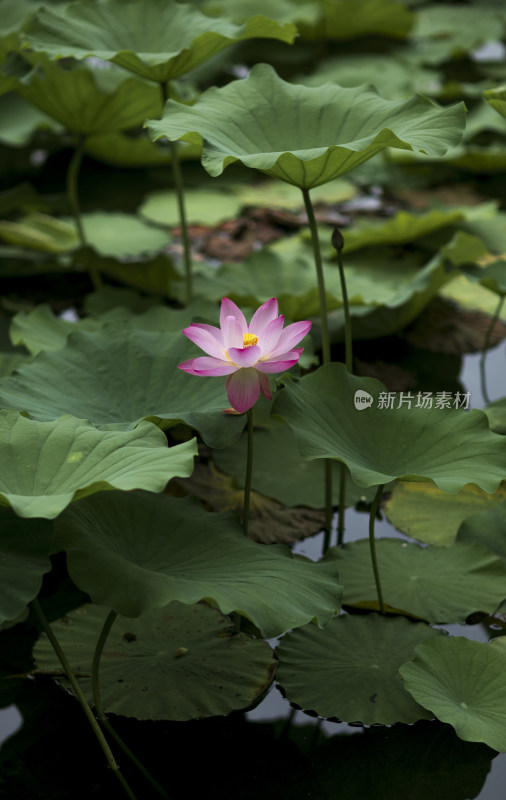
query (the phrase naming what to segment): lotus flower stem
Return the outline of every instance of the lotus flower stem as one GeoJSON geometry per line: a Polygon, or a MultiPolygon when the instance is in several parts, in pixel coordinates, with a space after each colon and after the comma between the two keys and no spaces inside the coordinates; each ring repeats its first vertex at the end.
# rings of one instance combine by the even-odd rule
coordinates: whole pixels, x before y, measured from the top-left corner
{"type": "MultiPolygon", "coordinates": [[[[322,341],[322,363],[325,364],[331,361],[330,341],[324,275],[317,226],[311,199],[308,189],[302,189],[303,197],[311,234],[318,288],[320,307],[320,314],[322,341]]],[[[325,531],[323,547],[324,554],[329,547],[330,541],[332,518],[332,467],[330,459],[326,459],[324,463],[325,477],[325,531]]]]}
{"type": "MultiPolygon", "coordinates": [[[[193,297],[193,284],[191,251],[186,214],[184,194],[184,187],[180,162],[178,154],[177,141],[170,141],[170,147],[173,175],[174,182],[176,191],[183,248],[183,255],[185,272],[186,300],[188,305],[193,297]]],[[[163,82],[160,83],[163,105],[164,107],[168,97],[167,85],[163,82]]]]}
{"type": "Polygon", "coordinates": [[[32,600],[32,606],[36,615],[54,650],[71,684],[76,698],[79,702],[90,724],[109,765],[128,797],[132,800],[137,800],[136,796],[130,788],[122,774],[106,739],[86,699],[67,659],[43,611],[38,599],[32,600]]]}
{"type": "Polygon", "coordinates": [[[484,346],[481,354],[480,363],[480,374],[482,395],[485,402],[487,404],[491,403],[488,393],[486,383],[486,379],[485,364],[487,352],[490,342],[491,335],[496,323],[499,318],[505,298],[505,296],[501,295],[497,306],[486,333],[484,342],[484,346]]]}
{"type": "MultiPolygon", "coordinates": [[[[353,369],[352,338],[351,321],[347,289],[342,257],[342,250],[344,246],[344,241],[340,230],[336,227],[333,232],[332,239],[332,245],[337,252],[337,256],[343,303],[343,308],[345,323],[345,360],[347,371],[352,375],[353,369]]],[[[343,544],[345,524],[346,484],[346,465],[341,461],[340,474],[340,486],[339,503],[338,526],[338,538],[337,542],[339,546],[343,544]]]]}
{"type": "Polygon", "coordinates": [[[117,617],[116,611],[110,611],[104,623],[95,648],[92,665],[92,683],[93,699],[97,713],[102,725],[107,732],[133,764],[144,776],[158,794],[166,800],[171,800],[167,794],[121,738],[110,723],[103,707],[101,698],[99,680],[99,674],[100,662],[103,650],[111,629],[117,617]]]}
{"type": "Polygon", "coordinates": [[[379,573],[376,555],[374,531],[376,515],[378,510],[384,488],[384,484],[378,486],[370,511],[369,524],[369,539],[371,556],[377,592],[379,606],[381,615],[385,613],[382,593],[379,573]]]}
{"type": "Polygon", "coordinates": [[[246,473],[244,491],[243,524],[245,536],[248,536],[249,512],[252,474],[253,456],[253,409],[251,408],[246,412],[247,416],[247,452],[246,473]]]}
{"type": "MultiPolygon", "coordinates": [[[[80,245],[85,248],[87,243],[81,217],[78,190],[78,176],[83,157],[86,139],[81,135],[76,146],[67,171],[66,182],[68,201],[71,207],[75,221],[80,245]]],[[[102,281],[98,270],[91,262],[88,257],[86,258],[88,271],[95,291],[102,287],[102,281]]]]}

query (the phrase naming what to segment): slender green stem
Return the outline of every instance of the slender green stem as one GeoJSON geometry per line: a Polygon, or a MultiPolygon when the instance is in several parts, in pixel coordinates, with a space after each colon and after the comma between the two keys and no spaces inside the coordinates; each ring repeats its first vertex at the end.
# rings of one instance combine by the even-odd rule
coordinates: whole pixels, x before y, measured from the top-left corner
{"type": "Polygon", "coordinates": [[[346,281],[343,264],[342,255],[342,248],[336,248],[340,278],[343,303],[343,308],[345,323],[345,361],[347,370],[351,375],[353,372],[352,336],[351,325],[351,321],[348,297],[346,281]]]}
{"type": "Polygon", "coordinates": [[[369,527],[369,539],[371,556],[380,610],[381,614],[385,614],[379,573],[376,555],[374,532],[376,514],[378,510],[384,488],[384,484],[377,487],[378,488],[370,510],[369,527]]]}
{"type": "Polygon", "coordinates": [[[131,750],[119,735],[110,723],[103,707],[101,697],[99,679],[99,672],[101,656],[106,642],[111,629],[117,616],[116,611],[111,611],[106,618],[96,645],[93,657],[92,668],[92,683],[93,699],[97,713],[102,725],[107,732],[133,764],[143,775],[160,796],[167,800],[171,799],[131,750]]]}
{"type": "Polygon", "coordinates": [[[316,270],[319,299],[321,314],[320,314],[322,338],[322,359],[323,365],[331,361],[329,330],[324,277],[320,246],[316,221],[310,195],[308,189],[302,189],[303,196],[310,229],[316,270]]]}
{"type": "MultiPolygon", "coordinates": [[[[338,228],[335,228],[332,238],[332,245],[336,249],[340,278],[345,324],[345,361],[347,371],[352,375],[353,369],[352,336],[349,304],[346,281],[343,264],[342,251],[344,244],[343,238],[338,228]]],[[[339,515],[338,522],[338,545],[342,545],[344,540],[345,518],[346,496],[346,466],[342,461],[340,469],[339,515]]]]}
{"type": "Polygon", "coordinates": [[[484,345],[481,355],[480,362],[480,369],[481,387],[483,398],[487,405],[491,402],[487,392],[486,379],[485,364],[487,352],[489,346],[492,333],[496,323],[499,318],[505,298],[505,296],[501,295],[497,306],[485,336],[484,345]]]}
{"type": "MultiPolygon", "coordinates": [[[[177,141],[170,141],[170,148],[174,182],[176,191],[183,248],[183,256],[185,273],[186,299],[187,305],[191,302],[193,295],[192,259],[190,242],[186,215],[183,180],[177,145],[177,141]]],[[[168,86],[163,82],[160,83],[163,105],[164,107],[168,97],[168,86]]]]}
{"type": "MultiPolygon", "coordinates": [[[[324,276],[321,252],[316,221],[309,191],[308,189],[302,189],[303,198],[310,228],[317,280],[320,308],[321,333],[322,337],[322,364],[330,363],[331,359],[330,340],[324,276]]],[[[326,460],[325,465],[325,530],[323,546],[323,553],[327,551],[330,543],[332,516],[332,468],[330,460],[326,460]]]]}
{"type": "Polygon", "coordinates": [[[131,800],[136,800],[136,796],[130,788],[120,771],[119,767],[99,725],[86,699],[66,657],[54,633],[51,628],[39,602],[38,599],[32,600],[32,606],[36,615],[54,650],[71,684],[76,698],[79,702],[90,724],[110,767],[126,793],[131,800]]]}
{"type": "Polygon", "coordinates": [[[339,499],[338,526],[338,531],[337,542],[338,546],[342,546],[344,538],[345,522],[346,483],[346,465],[341,461],[340,468],[340,476],[339,499]]]}
{"type": "MultiPolygon", "coordinates": [[[[86,140],[85,136],[81,136],[78,141],[76,146],[67,171],[66,182],[68,200],[75,220],[80,244],[82,248],[86,248],[87,242],[81,218],[78,190],[78,179],[80,168],[82,162],[86,140]]],[[[93,286],[95,290],[101,288],[102,282],[99,272],[94,264],[90,261],[89,256],[86,259],[86,264],[93,286]]]]}
{"type": "Polygon", "coordinates": [[[332,526],[333,509],[332,502],[332,462],[329,458],[324,460],[325,482],[325,522],[323,548],[323,555],[327,552],[330,546],[332,526]]]}
{"type": "Polygon", "coordinates": [[[246,471],[244,491],[244,501],[243,522],[244,532],[247,537],[248,533],[249,514],[251,487],[253,458],[253,410],[251,407],[247,412],[247,452],[246,471]]]}

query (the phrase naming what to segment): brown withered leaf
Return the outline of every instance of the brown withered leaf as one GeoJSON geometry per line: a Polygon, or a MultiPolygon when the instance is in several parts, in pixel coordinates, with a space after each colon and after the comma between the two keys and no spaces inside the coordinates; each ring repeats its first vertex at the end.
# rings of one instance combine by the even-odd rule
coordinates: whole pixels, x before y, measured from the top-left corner
{"type": "MultiPolygon", "coordinates": [[[[248,537],[255,541],[267,544],[281,543],[289,544],[316,534],[322,529],[324,522],[324,512],[304,507],[287,507],[278,502],[252,490],[250,498],[250,516],[248,537]]],[[[171,481],[170,492],[177,492],[177,486],[201,499],[209,510],[217,512],[233,510],[242,517],[244,492],[236,486],[233,477],[220,472],[211,461],[206,464],[197,464],[191,478],[171,481]]]]}
{"type": "MultiPolygon", "coordinates": [[[[490,324],[490,316],[480,311],[472,311],[460,308],[451,302],[441,297],[436,297],[424,310],[420,315],[403,333],[405,339],[412,344],[428,351],[455,355],[478,352],[482,350],[488,328],[490,324]]],[[[494,347],[506,338],[506,324],[499,320],[494,326],[490,339],[490,347],[494,347]]]]}

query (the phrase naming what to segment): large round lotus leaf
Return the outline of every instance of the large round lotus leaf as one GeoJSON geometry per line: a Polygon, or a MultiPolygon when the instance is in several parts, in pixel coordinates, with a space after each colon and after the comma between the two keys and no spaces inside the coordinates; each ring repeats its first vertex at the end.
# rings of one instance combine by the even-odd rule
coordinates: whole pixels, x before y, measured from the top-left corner
{"type": "Polygon", "coordinates": [[[490,508],[491,504],[501,504],[506,498],[506,484],[502,484],[492,496],[470,484],[455,494],[449,494],[426,482],[398,482],[383,507],[388,520],[397,528],[411,537],[425,543],[442,546],[451,545],[455,540],[460,525],[467,517],[490,508]]]}
{"type": "Polygon", "coordinates": [[[307,710],[315,711],[322,717],[336,717],[341,721],[373,724],[412,723],[419,719],[431,718],[432,714],[413,701],[403,687],[398,672],[400,666],[413,655],[416,645],[428,638],[442,634],[424,624],[414,624],[402,618],[386,618],[376,614],[363,616],[343,615],[334,619],[323,632],[311,624],[284,636],[278,647],[279,666],[277,678],[289,700],[307,710]]]}
{"type": "MultiPolygon", "coordinates": [[[[436,720],[420,720],[412,725],[374,726],[351,735],[347,732],[329,737],[325,743],[312,747],[310,753],[312,772],[307,781],[307,796],[314,792],[316,775],[318,780],[318,800],[335,800],[338,786],[340,797],[373,800],[455,800],[467,800],[478,797],[492,767],[491,762],[497,753],[482,743],[462,742],[451,727],[436,720]]],[[[306,731],[306,748],[311,746],[313,728],[306,731]]],[[[301,730],[298,725],[292,726],[287,735],[291,738],[301,730]]],[[[307,775],[307,765],[303,762],[300,769],[307,775]]],[[[303,782],[299,779],[297,787],[303,782]]]]}
{"type": "MultiPolygon", "coordinates": [[[[295,4],[290,0],[255,0],[254,9],[256,14],[262,14],[283,23],[290,22],[297,23],[302,21],[311,24],[316,22],[319,16],[319,5],[304,0],[295,4]]],[[[202,5],[202,10],[210,16],[227,16],[235,22],[243,22],[251,16],[252,8],[251,0],[206,0],[202,5]]]]}
{"type": "Polygon", "coordinates": [[[43,575],[51,570],[49,555],[51,549],[52,531],[52,524],[45,519],[22,520],[9,509],[0,509],[0,625],[19,616],[30,602],[37,596],[41,588],[43,575]]]}
{"type": "MultiPolygon", "coordinates": [[[[317,509],[325,508],[324,490],[325,484],[323,463],[307,461],[300,455],[293,432],[289,427],[269,417],[270,405],[262,400],[256,404],[253,414],[255,428],[254,435],[254,451],[252,481],[252,487],[268,497],[274,498],[287,506],[306,506],[317,509]]],[[[213,460],[222,471],[233,475],[238,486],[244,487],[247,445],[246,435],[242,435],[239,440],[229,447],[212,453],[213,460]]],[[[355,484],[347,473],[346,498],[346,505],[354,505],[364,494],[372,502],[374,490],[368,492],[355,484]]],[[[339,505],[340,464],[334,463],[332,467],[333,479],[333,504],[339,505]]]]}
{"type": "Polygon", "coordinates": [[[290,424],[295,433],[302,455],[309,460],[320,458],[335,458],[346,463],[356,483],[365,486],[384,484],[396,478],[411,480],[431,480],[443,491],[456,492],[470,482],[487,492],[494,493],[506,475],[506,439],[490,431],[486,415],[478,410],[466,412],[461,409],[436,407],[435,395],[432,408],[416,407],[417,395],[412,393],[388,393],[383,384],[372,378],[358,378],[348,374],[343,364],[327,364],[297,382],[289,381],[275,399],[271,413],[290,424]],[[378,407],[390,403],[394,407],[378,407]]]}
{"type": "Polygon", "coordinates": [[[404,211],[400,211],[391,218],[372,221],[368,220],[357,223],[344,233],[344,250],[346,254],[365,247],[374,247],[389,244],[398,244],[411,243],[415,240],[454,225],[465,218],[464,212],[459,209],[446,210],[434,209],[422,214],[415,214],[404,211]]]}
{"type": "Polygon", "coordinates": [[[457,541],[463,542],[480,544],[499,556],[506,566],[506,502],[502,504],[481,513],[477,513],[467,518],[460,527],[458,532],[457,541]]]}
{"type": "Polygon", "coordinates": [[[369,87],[345,88],[330,83],[316,88],[285,83],[268,64],[254,65],[247,79],[232,82],[222,88],[209,88],[191,108],[172,101],[166,104],[163,119],[149,121],[148,128],[153,139],[164,137],[203,144],[202,164],[212,176],[220,175],[229,164],[238,161],[249,167],[261,170],[294,185],[307,189],[325,183],[346,173],[387,147],[421,151],[430,155],[442,155],[448,147],[458,143],[464,124],[464,106],[438,108],[418,95],[402,103],[385,100],[369,87]]]}
{"type": "MultiPolygon", "coordinates": [[[[451,275],[446,269],[439,254],[428,262],[425,253],[406,251],[400,255],[390,247],[350,254],[346,260],[345,273],[355,338],[358,326],[372,326],[378,335],[385,335],[385,328],[397,328],[413,319],[451,275]],[[368,315],[375,315],[375,322],[368,323],[368,315]]],[[[301,320],[320,315],[320,304],[315,279],[314,261],[308,247],[300,246],[295,250],[265,249],[251,254],[240,264],[225,264],[217,269],[206,265],[200,266],[194,280],[195,291],[208,298],[219,299],[223,296],[228,296],[240,304],[255,307],[273,296],[277,297],[280,311],[292,320],[301,320]]],[[[323,264],[328,311],[342,307],[342,295],[339,273],[335,263],[325,260],[323,264]]]]}
{"type": "Polygon", "coordinates": [[[346,0],[324,0],[318,4],[322,7],[322,16],[316,26],[300,24],[301,34],[306,38],[321,40],[321,39],[344,40],[369,36],[384,36],[396,38],[405,38],[412,26],[415,18],[413,12],[397,0],[355,0],[351,4],[346,0]]]}
{"type": "Polygon", "coordinates": [[[80,244],[75,226],[69,222],[55,218],[49,215],[38,212],[32,212],[20,218],[16,221],[6,220],[0,220],[0,238],[12,244],[37,250],[47,253],[67,253],[76,249],[80,244]]]}
{"type": "Polygon", "coordinates": [[[315,70],[309,75],[298,75],[296,81],[311,86],[318,86],[328,82],[333,82],[346,87],[357,86],[363,84],[372,84],[383,97],[394,100],[417,93],[434,96],[442,86],[442,75],[434,69],[430,69],[417,62],[416,58],[410,58],[410,51],[401,50],[382,54],[375,52],[360,51],[352,54],[326,58],[319,62],[315,70]]]}
{"type": "Polygon", "coordinates": [[[461,57],[491,41],[501,39],[504,28],[504,22],[501,6],[487,3],[459,5],[438,2],[421,9],[417,15],[412,37],[418,41],[422,60],[428,63],[445,61],[453,57],[461,57]]]}
{"type": "Polygon", "coordinates": [[[60,64],[44,59],[34,67],[27,62],[27,74],[16,81],[15,90],[46,114],[73,132],[84,136],[128,129],[141,125],[146,118],[160,113],[162,106],[161,94],[157,88],[135,78],[126,76],[122,70],[111,68],[107,70],[91,69],[89,65],[77,65],[70,69],[63,69],[60,64]]]}
{"type": "Polygon", "coordinates": [[[275,636],[292,627],[298,627],[316,617],[320,625],[325,625],[340,606],[342,588],[337,581],[337,569],[334,563],[318,564],[293,558],[289,549],[280,545],[260,545],[245,538],[235,513],[206,513],[197,501],[188,498],[178,499],[166,495],[105,493],[84,501],[61,516],[57,523],[57,547],[66,550],[69,573],[77,586],[90,595],[93,601],[107,606],[130,617],[161,607],[174,600],[189,604],[205,599],[218,606],[226,614],[236,611],[250,618],[266,637],[275,636]]]}
{"type": "Polygon", "coordinates": [[[483,93],[485,99],[501,116],[506,117],[506,86],[502,86],[497,88],[485,90],[483,93]]]}
{"type": "Polygon", "coordinates": [[[99,211],[83,214],[81,218],[87,242],[100,254],[104,256],[110,256],[118,259],[129,258],[143,254],[155,254],[167,246],[170,240],[169,235],[158,228],[148,224],[134,215],[117,212],[108,212],[99,211]]]}
{"type": "Polygon", "coordinates": [[[122,321],[107,324],[95,331],[76,331],[70,335],[65,346],[57,350],[40,352],[32,363],[19,369],[15,376],[0,380],[0,402],[3,406],[29,412],[32,417],[41,420],[53,420],[65,412],[87,420],[97,427],[119,430],[133,429],[144,417],[166,429],[179,421],[196,428],[211,447],[224,447],[236,439],[245,424],[245,415],[226,415],[222,410],[230,406],[225,389],[224,378],[190,376],[176,366],[193,355],[195,347],[181,332],[141,331],[122,321]]]}
{"type": "Polygon", "coordinates": [[[233,43],[252,38],[273,38],[292,43],[297,29],[293,24],[282,25],[263,16],[253,16],[244,25],[237,25],[226,19],[211,19],[189,4],[184,5],[173,0],[150,0],[149,4],[136,0],[108,0],[99,4],[91,0],[81,0],[76,4],[53,9],[41,8],[26,29],[28,42],[35,51],[44,51],[52,58],[72,57],[81,58],[91,55],[111,61],[147,79],[164,83],[190,71],[233,43]]]}
{"type": "MultiPolygon", "coordinates": [[[[211,226],[217,225],[228,219],[234,219],[239,213],[242,203],[236,195],[215,190],[191,189],[185,189],[185,201],[187,221],[191,224],[201,224],[211,226]]],[[[169,226],[180,225],[180,217],[176,192],[163,190],[151,193],[145,199],[139,209],[139,213],[149,221],[162,225],[169,226]]]]}
{"type": "Polygon", "coordinates": [[[490,427],[495,432],[501,434],[506,434],[506,398],[502,398],[502,399],[495,401],[486,407],[484,410],[488,418],[490,427]]]}
{"type": "Polygon", "coordinates": [[[168,449],[164,433],[148,422],[141,422],[135,430],[126,432],[99,432],[86,421],[66,415],[53,422],[37,422],[12,411],[0,411],[0,439],[3,455],[3,471],[0,477],[0,502],[11,506],[18,516],[53,519],[76,498],[114,488],[125,491],[140,488],[155,492],[161,492],[173,476],[187,477],[192,473],[194,457],[197,453],[196,439],[168,449]]]}
{"type": "MultiPolygon", "coordinates": [[[[450,547],[422,547],[416,544],[403,542],[396,539],[379,539],[376,543],[378,566],[384,602],[391,607],[432,623],[464,622],[472,612],[493,613],[506,596],[506,571],[500,558],[481,545],[457,543],[450,547]]],[[[337,561],[340,579],[344,587],[343,602],[348,605],[370,608],[378,608],[377,594],[368,540],[362,539],[340,548],[332,548],[326,558],[337,561]]]]}
{"type": "Polygon", "coordinates": [[[452,725],[460,738],[466,741],[484,742],[491,747],[501,752],[506,751],[506,653],[497,648],[461,637],[438,637],[417,646],[413,660],[401,666],[400,671],[406,688],[415,700],[431,710],[441,721],[452,725]]]}
{"type": "Polygon", "coordinates": [[[506,297],[506,259],[503,257],[502,259],[483,267],[479,267],[471,265],[463,266],[463,271],[467,278],[471,280],[479,283],[502,297],[506,297]]]}
{"type": "Polygon", "coordinates": [[[49,305],[42,304],[29,311],[21,311],[16,314],[11,323],[9,330],[9,336],[14,346],[24,345],[33,356],[43,350],[55,350],[63,347],[69,334],[78,328],[86,330],[95,330],[102,326],[100,322],[92,318],[82,319],[77,324],[56,316],[49,305]]]}
{"type": "Polygon", "coordinates": [[[42,130],[60,133],[62,129],[60,125],[56,124],[52,119],[15,92],[11,92],[0,98],[0,113],[2,120],[2,127],[0,131],[0,142],[10,147],[22,147],[28,145],[37,131],[42,130]]]}
{"type": "MultiPolygon", "coordinates": [[[[237,194],[243,206],[279,208],[297,211],[303,209],[304,205],[303,197],[299,188],[288,183],[264,178],[260,183],[238,187],[237,194]]],[[[316,187],[311,193],[312,204],[335,204],[350,200],[357,194],[357,188],[350,180],[342,179],[316,187]]]]}
{"type": "MultiPolygon", "coordinates": [[[[251,705],[271,681],[277,663],[268,644],[234,631],[230,621],[215,609],[200,604],[187,606],[174,602],[161,609],[144,614],[134,620],[119,616],[115,621],[102,654],[99,673],[101,698],[105,712],[148,720],[182,720],[228,714],[251,705]]],[[[85,605],[66,615],[62,620],[52,623],[52,627],[74,671],[79,675],[90,675],[94,650],[107,614],[107,609],[93,605],[85,605]]],[[[61,666],[46,635],[42,634],[35,646],[33,655],[39,670],[61,674],[61,666]]],[[[81,678],[79,682],[89,702],[93,703],[91,678],[81,678]]],[[[64,687],[71,689],[69,682],[63,681],[64,687]]]]}

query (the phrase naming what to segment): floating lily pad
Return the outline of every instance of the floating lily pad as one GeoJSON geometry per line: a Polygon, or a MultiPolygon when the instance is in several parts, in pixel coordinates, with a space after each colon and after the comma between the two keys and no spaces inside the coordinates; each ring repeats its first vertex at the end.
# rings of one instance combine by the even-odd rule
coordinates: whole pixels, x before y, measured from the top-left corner
{"type": "MultiPolygon", "coordinates": [[[[261,183],[250,186],[245,186],[238,189],[238,196],[244,206],[276,208],[295,210],[302,210],[304,206],[304,201],[299,188],[291,184],[265,178],[261,183]]],[[[328,204],[340,203],[352,199],[357,193],[357,188],[348,180],[342,179],[313,188],[311,195],[313,204],[321,203],[328,204]]]]}
{"type": "MultiPolygon", "coordinates": [[[[250,497],[248,537],[254,541],[270,544],[276,543],[289,544],[318,533],[324,527],[325,519],[323,511],[302,507],[290,508],[252,489],[250,497]]],[[[234,478],[217,470],[213,463],[209,462],[205,465],[197,464],[191,477],[187,479],[177,479],[177,485],[205,502],[207,508],[213,511],[223,511],[232,510],[242,517],[244,505],[244,488],[239,488],[234,478]]]]}
{"type": "Polygon", "coordinates": [[[315,88],[285,83],[268,64],[256,64],[246,79],[232,82],[222,88],[210,88],[190,107],[171,101],[166,104],[163,118],[146,123],[153,140],[165,137],[203,145],[202,164],[212,176],[220,175],[229,164],[238,161],[251,168],[258,169],[299,187],[309,189],[341,176],[387,147],[422,151],[430,155],[442,155],[448,147],[459,141],[464,123],[463,106],[440,108],[417,96],[405,102],[386,101],[368,87],[343,88],[331,83],[315,88]]]}
{"type": "Polygon", "coordinates": [[[117,258],[130,258],[144,254],[156,254],[170,243],[170,236],[158,228],[148,224],[134,215],[120,212],[110,212],[98,211],[83,214],[81,218],[87,242],[101,255],[117,258]]]}
{"type": "Polygon", "coordinates": [[[374,379],[354,377],[348,374],[343,364],[328,364],[296,382],[287,382],[284,389],[276,396],[272,411],[273,415],[287,422],[294,431],[303,457],[309,460],[320,458],[335,458],[346,463],[355,482],[362,486],[380,485],[396,478],[408,480],[431,480],[443,491],[456,492],[471,482],[487,492],[494,493],[506,475],[506,439],[489,430],[487,416],[477,409],[469,412],[452,408],[430,408],[416,407],[416,394],[402,393],[392,393],[390,408],[389,395],[382,383],[374,379]],[[358,400],[355,408],[355,396],[365,397],[366,405],[358,400]]]}
{"type": "Polygon", "coordinates": [[[457,541],[480,544],[499,556],[506,565],[506,503],[504,503],[488,510],[472,515],[465,519],[459,529],[458,534],[457,541]]]}
{"type": "Polygon", "coordinates": [[[506,117],[506,87],[502,86],[495,89],[489,89],[484,91],[483,94],[485,99],[502,117],[506,117]]]}
{"type": "Polygon", "coordinates": [[[334,563],[320,564],[294,559],[289,549],[279,545],[268,546],[255,543],[245,538],[235,514],[205,512],[197,501],[144,493],[104,493],[81,503],[61,516],[57,523],[57,547],[66,550],[69,573],[77,586],[88,593],[94,602],[105,605],[129,617],[160,608],[174,600],[190,605],[203,599],[216,605],[226,614],[236,611],[252,620],[266,637],[271,637],[316,618],[321,626],[326,625],[340,605],[342,590],[337,581],[337,569],[334,563]]]}
{"type": "MultiPolygon", "coordinates": [[[[300,455],[294,434],[289,427],[269,417],[271,403],[258,402],[254,409],[254,423],[257,428],[254,433],[254,451],[252,481],[252,487],[264,495],[274,498],[289,507],[302,506],[321,510],[325,505],[324,491],[325,487],[324,467],[322,463],[307,461],[300,455]]],[[[244,487],[246,459],[246,436],[242,436],[233,445],[220,451],[213,452],[212,458],[221,470],[233,476],[238,486],[244,487]]],[[[375,492],[354,484],[348,473],[346,487],[346,505],[354,505],[364,494],[371,502],[375,492]]],[[[340,464],[333,463],[333,505],[339,505],[340,464]]]]}
{"type": "Polygon", "coordinates": [[[195,347],[181,332],[141,331],[122,321],[107,324],[94,331],[79,330],[69,335],[66,345],[58,350],[40,352],[30,364],[20,368],[15,376],[0,380],[0,403],[5,407],[28,412],[33,418],[45,421],[53,420],[65,413],[88,420],[95,426],[111,430],[128,430],[136,427],[142,419],[147,419],[165,429],[180,421],[196,428],[211,447],[225,447],[235,440],[245,424],[245,415],[227,415],[222,411],[230,406],[223,379],[190,376],[177,366],[194,353],[195,347]]]}
{"type": "Polygon", "coordinates": [[[19,616],[30,602],[37,596],[41,588],[43,575],[51,570],[50,555],[52,537],[52,525],[45,519],[22,520],[9,509],[0,509],[0,625],[19,616]]]}
{"type": "Polygon", "coordinates": [[[33,212],[16,221],[0,220],[0,238],[12,244],[35,249],[50,253],[65,253],[76,249],[80,243],[75,226],[70,223],[39,212],[33,212]]]}
{"type": "Polygon", "coordinates": [[[459,737],[467,741],[483,742],[501,752],[506,752],[506,684],[504,678],[506,670],[506,653],[497,648],[461,637],[437,637],[418,646],[413,660],[401,666],[400,671],[406,688],[415,700],[431,710],[440,720],[453,726],[459,737]]]}
{"type": "Polygon", "coordinates": [[[279,667],[277,678],[289,700],[307,710],[315,711],[322,717],[336,717],[342,721],[372,724],[412,723],[419,719],[430,719],[433,715],[413,700],[403,687],[398,672],[400,665],[414,654],[415,646],[427,639],[442,634],[424,624],[413,624],[402,618],[385,618],[373,613],[367,616],[343,615],[333,620],[324,631],[320,631],[312,624],[286,635],[278,646],[279,667]]]}
{"type": "Polygon", "coordinates": [[[127,491],[138,488],[160,493],[172,476],[190,476],[197,451],[195,439],[168,449],[164,433],[148,422],[143,422],[132,432],[99,432],[85,421],[69,416],[64,416],[53,422],[37,422],[12,411],[0,411],[0,437],[3,449],[4,470],[0,480],[0,503],[10,505],[18,516],[52,519],[76,498],[115,488],[127,491]]]}
{"type": "Polygon", "coordinates": [[[500,434],[506,434],[506,398],[503,398],[488,405],[484,410],[489,420],[490,429],[500,434]]]}
{"type": "Polygon", "coordinates": [[[158,88],[126,75],[123,71],[113,67],[104,70],[78,64],[69,69],[62,68],[61,64],[39,57],[36,66],[26,62],[26,74],[15,82],[16,91],[47,115],[74,133],[86,136],[130,129],[142,124],[146,118],[161,113],[162,101],[158,88]]]}
{"type": "MultiPolygon", "coordinates": [[[[218,611],[203,605],[187,606],[174,602],[157,611],[146,613],[134,620],[119,616],[115,621],[105,646],[100,663],[100,692],[105,712],[148,720],[184,720],[228,714],[251,705],[270,683],[277,663],[268,644],[234,632],[230,621],[218,611]]],[[[94,650],[108,611],[94,605],[85,605],[68,614],[61,620],[52,623],[52,627],[74,671],[80,676],[79,682],[89,702],[93,703],[91,679],[91,670],[94,650]]],[[[38,670],[60,674],[61,666],[46,635],[42,633],[33,650],[38,670]]],[[[63,685],[71,690],[70,683],[64,679],[63,685]]]]}
{"type": "MultiPolygon", "coordinates": [[[[242,205],[240,200],[235,195],[219,191],[207,191],[200,189],[185,189],[185,202],[187,219],[190,224],[202,224],[210,226],[217,225],[226,220],[236,218],[242,205]]],[[[170,226],[180,225],[180,218],[176,191],[169,192],[164,190],[151,193],[145,199],[139,209],[139,213],[148,220],[161,225],[170,226]]]]}
{"type": "MultiPolygon", "coordinates": [[[[378,565],[384,601],[388,606],[433,623],[464,622],[472,612],[493,613],[506,596],[506,571],[500,559],[484,547],[476,544],[457,543],[450,547],[425,547],[392,539],[381,538],[376,543],[378,565]]],[[[340,548],[332,548],[326,558],[336,560],[344,590],[343,602],[348,605],[377,609],[377,593],[371,561],[369,541],[362,539],[340,548]]]]}
{"type": "Polygon", "coordinates": [[[213,19],[203,14],[191,5],[178,3],[173,0],[153,0],[147,5],[135,1],[109,0],[98,5],[92,0],[84,0],[73,6],[65,6],[58,8],[42,8],[35,14],[26,30],[28,43],[34,50],[46,52],[51,58],[82,58],[92,55],[111,61],[149,80],[164,83],[188,72],[233,43],[252,38],[272,38],[291,43],[296,35],[296,27],[292,24],[282,25],[263,16],[252,16],[244,25],[237,25],[226,19],[213,19]]]}
{"type": "Polygon", "coordinates": [[[395,527],[413,538],[425,543],[442,546],[450,545],[455,541],[459,527],[466,518],[490,508],[491,504],[501,504],[506,498],[506,484],[502,484],[493,495],[488,494],[475,486],[468,485],[454,495],[442,491],[429,482],[398,482],[393,488],[391,496],[383,505],[387,518],[395,527]]]}

